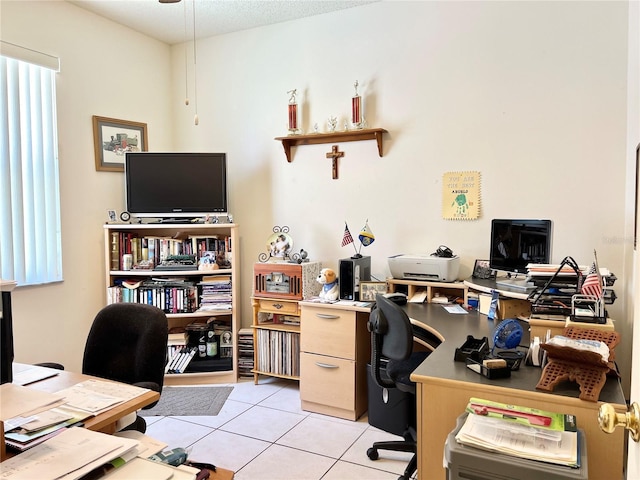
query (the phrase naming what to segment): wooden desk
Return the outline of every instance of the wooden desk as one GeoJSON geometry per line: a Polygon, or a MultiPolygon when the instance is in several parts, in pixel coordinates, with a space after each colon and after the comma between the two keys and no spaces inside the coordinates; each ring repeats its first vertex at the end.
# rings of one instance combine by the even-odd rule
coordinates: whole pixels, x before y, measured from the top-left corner
{"type": "MultiPolygon", "coordinates": [[[[116,423],[119,419],[148,405],[158,400],[160,396],[159,392],[149,391],[140,396],[117,406],[94,417],[90,417],[84,421],[84,427],[92,430],[110,434],[115,432],[116,423]]],[[[59,375],[28,385],[29,387],[40,390],[53,393],[72,386],[83,381],[97,378],[92,376],[66,371],[55,370],[59,375]]],[[[225,469],[217,468],[216,472],[210,471],[210,480],[232,480],[234,477],[234,472],[225,469]]],[[[0,448],[1,450],[0,461],[11,456],[11,454],[7,455],[4,440],[3,429],[0,427],[1,443],[0,448]]]]}
{"type": "MultiPolygon", "coordinates": [[[[153,391],[148,391],[142,395],[118,405],[98,415],[85,419],[83,423],[85,428],[96,431],[111,434],[116,431],[116,422],[130,413],[134,412],[160,399],[160,393],[153,391]]],[[[78,383],[91,379],[105,380],[97,377],[61,370],[54,370],[58,375],[27,385],[31,388],[52,393],[68,388],[78,383]]],[[[4,440],[4,435],[2,435],[0,449],[0,461],[8,457],[4,440]]]]}
{"type": "MultiPolygon", "coordinates": [[[[160,393],[153,391],[148,391],[142,395],[118,405],[96,416],[87,418],[84,422],[85,428],[92,430],[110,434],[114,433],[117,421],[130,413],[134,412],[160,399],[160,393]]],[[[98,377],[71,372],[64,370],[55,370],[59,375],[28,385],[29,388],[40,390],[53,393],[70,387],[78,383],[91,379],[106,380],[98,377]]]]}
{"type": "MultiPolygon", "coordinates": [[[[579,427],[585,431],[587,445],[589,478],[619,480],[623,478],[624,430],[618,429],[612,434],[606,434],[600,430],[597,420],[597,411],[602,402],[612,403],[618,412],[626,411],[624,396],[618,379],[609,378],[601,393],[599,403],[579,400],[579,387],[573,383],[565,383],[558,386],[553,394],[534,389],[541,375],[541,369],[524,365],[508,379],[489,380],[467,369],[464,363],[453,361],[455,349],[464,343],[468,334],[476,338],[488,337],[491,344],[493,331],[498,322],[491,321],[476,312],[471,312],[467,315],[449,315],[441,306],[408,304],[406,310],[411,318],[425,324],[425,328],[445,339],[414,372],[410,378],[417,383],[418,461],[419,480],[444,480],[446,473],[442,463],[445,438],[456,427],[456,419],[464,410],[470,398],[474,397],[546,410],[574,414],[579,427]]],[[[528,344],[528,335],[525,330],[524,344],[528,344]]]]}

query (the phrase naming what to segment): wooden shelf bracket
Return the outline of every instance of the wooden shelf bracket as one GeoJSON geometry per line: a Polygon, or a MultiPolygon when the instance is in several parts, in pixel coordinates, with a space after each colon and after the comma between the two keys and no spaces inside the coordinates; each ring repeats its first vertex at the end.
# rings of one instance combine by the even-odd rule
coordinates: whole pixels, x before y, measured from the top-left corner
{"type": "Polygon", "coordinates": [[[385,129],[379,128],[368,129],[339,132],[298,135],[292,135],[284,137],[277,137],[274,139],[282,142],[286,157],[289,163],[293,161],[291,147],[301,145],[322,144],[329,143],[346,142],[366,140],[376,140],[379,156],[383,157],[383,133],[387,132],[385,129]]]}

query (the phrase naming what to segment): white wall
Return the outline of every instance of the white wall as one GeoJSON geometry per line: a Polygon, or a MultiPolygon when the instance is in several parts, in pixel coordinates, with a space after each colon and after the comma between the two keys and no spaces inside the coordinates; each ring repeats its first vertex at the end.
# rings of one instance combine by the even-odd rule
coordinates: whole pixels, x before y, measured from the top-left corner
{"type": "Polygon", "coordinates": [[[23,362],[56,361],[63,363],[67,368],[79,371],[87,332],[96,313],[105,302],[103,229],[108,209],[122,210],[124,206],[123,174],[95,171],[93,147],[92,115],[148,123],[149,143],[152,148],[169,148],[171,144],[171,120],[169,103],[163,100],[169,95],[170,75],[170,50],[168,46],[62,1],[24,2],[3,1],[1,5],[1,38],[7,41],[57,56],[61,59],[61,71],[57,76],[57,102],[61,199],[63,263],[64,282],[53,285],[17,288],[13,294],[14,327],[16,359],[23,362]]]}
{"type": "MultiPolygon", "coordinates": [[[[590,264],[594,247],[601,263],[620,277],[615,290],[623,295],[630,212],[625,203],[625,178],[627,5],[623,2],[406,2],[386,1],[329,14],[198,41],[198,126],[193,126],[193,105],[185,107],[184,45],[170,48],[63,2],[42,2],[37,9],[19,2],[2,2],[2,38],[57,54],[63,58],[59,86],[63,228],[65,284],[20,290],[14,294],[18,359],[29,361],[64,358],[78,364],[80,354],[71,350],[82,344],[90,318],[103,302],[102,229],[106,208],[122,208],[122,174],[94,172],[90,115],[95,114],[149,123],[150,149],[228,152],[231,210],[241,230],[242,295],[243,325],[249,325],[252,267],[274,225],[289,225],[296,249],[306,248],[313,259],[335,268],[339,259],[353,254],[353,247],[339,247],[346,219],[354,236],[368,218],[376,243],[361,252],[372,256],[374,276],[387,277],[386,257],[399,253],[429,253],[444,243],[462,258],[461,278],[469,275],[475,259],[488,257],[490,219],[499,217],[548,218],[554,221],[553,262],[571,254],[580,264],[590,264]],[[382,159],[371,141],[341,144],[340,179],[331,180],[330,145],[296,147],[290,164],[274,137],[286,134],[287,91],[296,87],[301,94],[303,126],[307,131],[317,121],[323,130],[329,114],[347,118],[355,79],[360,82],[368,125],[388,129],[382,159]],[[460,222],[441,219],[442,173],[459,170],[479,170],[482,175],[482,214],[480,220],[460,222]],[[33,346],[33,332],[43,328],[50,339],[60,323],[65,324],[65,346],[36,344],[42,354],[24,353],[33,346]]],[[[629,325],[622,300],[610,309],[624,334],[629,325]]]]}
{"type": "MultiPolygon", "coordinates": [[[[199,126],[193,126],[193,106],[184,107],[184,45],[173,46],[174,103],[178,149],[227,151],[229,158],[232,213],[242,232],[243,322],[249,324],[252,267],[274,225],[289,225],[296,249],[303,247],[324,264],[336,268],[339,260],[354,253],[352,246],[340,247],[345,219],[355,236],[367,218],[377,241],[362,252],[371,255],[375,277],[388,277],[387,256],[399,253],[431,253],[442,243],[462,257],[461,278],[470,275],[475,259],[488,257],[491,218],[551,218],[554,224],[553,261],[558,263],[569,254],[582,264],[590,264],[597,249],[599,262],[617,274],[616,292],[624,297],[629,238],[628,227],[629,212],[625,210],[625,178],[627,5],[619,2],[382,2],[325,15],[198,41],[197,54],[199,126]],[[301,146],[294,149],[292,164],[286,162],[281,144],[273,139],[286,134],[287,91],[296,87],[301,93],[303,128],[309,132],[316,121],[323,132],[329,115],[348,118],[354,80],[360,81],[368,125],[387,129],[383,158],[378,157],[374,141],[339,144],[346,157],[340,160],[339,179],[331,180],[331,162],[324,157],[332,145],[301,146]],[[441,205],[443,172],[476,169],[482,174],[482,217],[476,221],[442,220],[441,205]]],[[[623,300],[609,308],[623,334],[630,331],[623,300]]],[[[630,342],[623,342],[618,353],[624,358],[630,350],[630,342]]]]}

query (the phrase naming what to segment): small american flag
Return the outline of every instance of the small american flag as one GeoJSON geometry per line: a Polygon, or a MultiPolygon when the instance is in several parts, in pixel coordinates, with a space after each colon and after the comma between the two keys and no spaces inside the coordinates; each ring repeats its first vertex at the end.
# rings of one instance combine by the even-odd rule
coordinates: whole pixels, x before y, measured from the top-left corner
{"type": "Polygon", "coordinates": [[[342,247],[354,242],[354,241],[346,223],[345,221],[345,228],[342,241],[342,247]]]}
{"type": "Polygon", "coordinates": [[[589,295],[593,296],[597,298],[601,298],[603,293],[602,285],[598,273],[595,262],[594,262],[588,272],[585,278],[581,288],[581,293],[584,295],[589,295]]]}

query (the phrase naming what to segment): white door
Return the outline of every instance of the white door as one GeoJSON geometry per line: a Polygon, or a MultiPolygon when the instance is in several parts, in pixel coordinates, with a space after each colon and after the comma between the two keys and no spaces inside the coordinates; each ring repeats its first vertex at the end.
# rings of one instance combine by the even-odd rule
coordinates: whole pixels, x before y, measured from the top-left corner
{"type": "MultiPolygon", "coordinates": [[[[629,134],[628,145],[640,145],[640,85],[640,2],[630,0],[629,4],[628,69],[628,130],[629,134]]],[[[634,268],[634,312],[630,394],[630,401],[640,402],[640,336],[640,241],[635,251],[634,268]]],[[[640,443],[632,441],[629,437],[628,448],[627,473],[627,480],[640,480],[640,443]]],[[[640,213],[640,205],[636,205],[636,211],[640,213]]],[[[632,160],[638,165],[638,157],[632,160]]],[[[640,178],[635,181],[638,186],[640,178]]],[[[640,152],[635,152],[637,156],[640,152]]]]}
{"type": "MultiPolygon", "coordinates": [[[[634,316],[631,371],[631,377],[630,398],[631,402],[635,401],[640,403],[640,382],[637,377],[633,372],[640,372],[640,250],[636,250],[635,254],[634,279],[634,316]]],[[[628,446],[627,473],[626,480],[635,480],[640,479],[640,443],[632,441],[629,437],[628,446]]]]}

